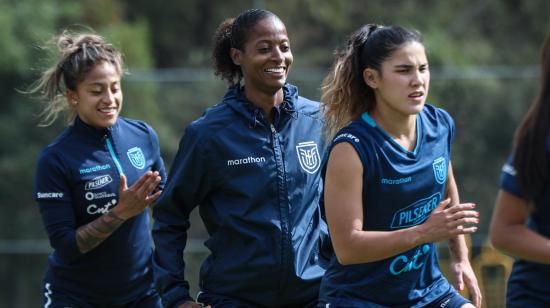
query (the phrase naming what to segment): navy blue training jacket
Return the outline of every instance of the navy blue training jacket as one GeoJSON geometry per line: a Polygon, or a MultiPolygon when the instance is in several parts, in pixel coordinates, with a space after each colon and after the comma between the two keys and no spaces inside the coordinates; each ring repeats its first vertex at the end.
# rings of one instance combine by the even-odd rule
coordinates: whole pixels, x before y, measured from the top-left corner
{"type": "Polygon", "coordinates": [[[143,122],[120,117],[111,129],[98,130],[86,124],[78,118],[51,144],[39,154],[36,172],[35,195],[53,251],[49,258],[45,281],[52,289],[62,290],[90,303],[120,305],[128,302],[153,289],[153,279],[151,262],[152,248],[150,233],[149,213],[146,211],[126,221],[109,237],[97,247],[85,254],[80,253],[76,243],[76,232],[77,228],[90,222],[117,206],[121,173],[126,176],[128,188],[148,170],[159,171],[162,177],[161,188],[166,179],[163,161],[160,156],[158,138],[153,129],[143,122]]]}
{"type": "Polygon", "coordinates": [[[288,84],[284,86],[284,102],[276,110],[271,125],[264,119],[262,111],[246,100],[243,88],[231,87],[221,103],[207,110],[203,116],[188,126],[182,139],[169,176],[167,186],[154,210],[153,236],[156,248],[154,262],[157,287],[166,307],[172,307],[190,298],[188,284],[185,280],[183,254],[186,243],[190,212],[198,206],[209,236],[205,244],[211,252],[202,265],[200,275],[200,289],[205,292],[245,301],[257,306],[272,307],[310,302],[317,298],[320,280],[324,272],[324,260],[320,255],[320,247],[327,233],[325,223],[321,218],[318,202],[322,188],[319,173],[320,160],[323,155],[322,124],[318,103],[298,96],[297,88],[288,84]]]}

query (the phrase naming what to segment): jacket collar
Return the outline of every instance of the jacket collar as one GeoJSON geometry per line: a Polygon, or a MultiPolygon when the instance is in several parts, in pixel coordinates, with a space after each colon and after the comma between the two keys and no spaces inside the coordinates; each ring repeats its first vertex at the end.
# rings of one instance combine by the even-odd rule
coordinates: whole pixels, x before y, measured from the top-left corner
{"type": "MultiPolygon", "coordinates": [[[[254,128],[258,125],[267,125],[267,121],[265,121],[262,109],[255,105],[246,98],[244,90],[244,86],[238,85],[231,86],[223,98],[223,102],[227,104],[235,111],[242,116],[249,120],[250,127],[254,128]]],[[[282,104],[276,108],[275,112],[276,114],[275,118],[279,118],[279,122],[285,121],[290,117],[295,117],[296,111],[296,106],[298,99],[298,89],[293,85],[286,83],[283,87],[283,95],[284,95],[282,104]]]]}
{"type": "Polygon", "coordinates": [[[89,139],[102,141],[105,136],[115,134],[119,129],[119,121],[118,118],[114,125],[108,128],[104,128],[100,129],[93,127],[87,124],[83,121],[77,116],[76,117],[72,125],[72,129],[81,136],[85,138],[89,138],[89,139]]]}

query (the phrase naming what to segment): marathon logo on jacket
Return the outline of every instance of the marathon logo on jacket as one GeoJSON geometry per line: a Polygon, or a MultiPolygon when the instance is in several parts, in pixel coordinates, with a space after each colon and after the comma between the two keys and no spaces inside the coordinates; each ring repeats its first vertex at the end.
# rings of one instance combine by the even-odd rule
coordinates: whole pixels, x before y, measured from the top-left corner
{"type": "Polygon", "coordinates": [[[311,174],[313,174],[319,169],[321,160],[317,145],[314,141],[305,142],[299,143],[296,147],[299,163],[303,170],[311,174]]]}
{"type": "Polygon", "coordinates": [[[80,169],[79,172],[81,174],[86,174],[95,172],[100,171],[106,170],[111,168],[112,167],[108,164],[103,164],[105,165],[97,165],[92,167],[80,169]]]}
{"type": "Polygon", "coordinates": [[[429,197],[419,200],[408,206],[396,212],[392,220],[391,228],[393,229],[410,227],[421,223],[425,221],[436,207],[441,199],[440,193],[437,193],[429,197]]]}
{"type": "Polygon", "coordinates": [[[85,190],[93,190],[101,188],[109,184],[113,181],[112,177],[110,175],[106,174],[107,175],[103,175],[96,177],[89,181],[85,183],[85,190]]]}
{"type": "Polygon", "coordinates": [[[432,165],[433,165],[434,175],[437,183],[440,184],[444,184],[446,180],[447,176],[447,165],[446,161],[444,157],[440,157],[436,159],[435,159],[432,165]]]}
{"type": "Polygon", "coordinates": [[[140,169],[144,169],[145,167],[145,158],[141,148],[137,147],[133,147],[127,151],[127,155],[131,163],[135,168],[140,169]]]}
{"type": "Polygon", "coordinates": [[[250,164],[254,163],[258,164],[261,163],[265,163],[266,161],[265,157],[245,157],[247,158],[243,158],[231,160],[227,160],[227,166],[233,166],[245,164],[250,164]]]}
{"type": "Polygon", "coordinates": [[[40,199],[53,199],[62,198],[64,194],[61,192],[37,192],[37,198],[40,199]]]}

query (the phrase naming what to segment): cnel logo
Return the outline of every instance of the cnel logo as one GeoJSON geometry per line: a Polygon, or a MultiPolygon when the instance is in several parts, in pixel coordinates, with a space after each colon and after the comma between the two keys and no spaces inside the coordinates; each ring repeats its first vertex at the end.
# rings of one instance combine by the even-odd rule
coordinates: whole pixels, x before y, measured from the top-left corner
{"type": "Polygon", "coordinates": [[[103,175],[96,177],[89,181],[85,183],[85,190],[93,190],[101,188],[107,185],[113,181],[113,180],[110,175],[106,174],[108,175],[103,175]]]}
{"type": "Polygon", "coordinates": [[[117,203],[117,199],[112,199],[112,200],[101,206],[99,206],[95,204],[90,204],[87,208],[87,213],[91,215],[99,214],[101,215],[105,214],[109,212],[111,207],[112,207],[117,203]]]}
{"type": "Polygon", "coordinates": [[[391,228],[393,229],[409,227],[419,224],[423,222],[428,218],[432,211],[432,210],[436,208],[441,199],[440,193],[437,193],[429,197],[419,200],[412,204],[396,212],[392,220],[391,228]]]}

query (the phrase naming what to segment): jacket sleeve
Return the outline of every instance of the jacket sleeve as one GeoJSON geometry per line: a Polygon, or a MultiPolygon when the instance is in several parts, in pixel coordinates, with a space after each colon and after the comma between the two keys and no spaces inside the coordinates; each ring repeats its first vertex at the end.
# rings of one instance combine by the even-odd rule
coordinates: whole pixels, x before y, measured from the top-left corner
{"type": "Polygon", "coordinates": [[[160,145],[159,141],[158,136],[154,130],[150,127],[148,127],[149,131],[150,131],[151,141],[153,149],[155,149],[155,155],[156,159],[154,163],[152,171],[158,171],[161,177],[161,181],[159,185],[160,189],[164,189],[165,186],[167,181],[167,177],[165,167],[165,165],[160,152],[160,145]]]}
{"type": "Polygon", "coordinates": [[[189,126],[186,131],[180,143],[178,151],[172,166],[167,184],[153,211],[154,223],[152,234],[155,245],[155,251],[153,261],[156,287],[161,296],[164,307],[173,307],[192,298],[189,293],[189,285],[184,276],[185,267],[183,253],[187,240],[187,231],[190,227],[189,214],[205,197],[209,190],[206,164],[207,160],[201,147],[204,145],[193,127],[189,126]]]}
{"type": "Polygon", "coordinates": [[[60,257],[68,261],[72,261],[82,255],[79,250],[76,243],[76,223],[69,181],[70,177],[67,168],[63,168],[62,159],[51,153],[49,154],[41,155],[38,160],[35,177],[35,199],[38,203],[42,219],[52,248],[58,253],[60,257]]]}

